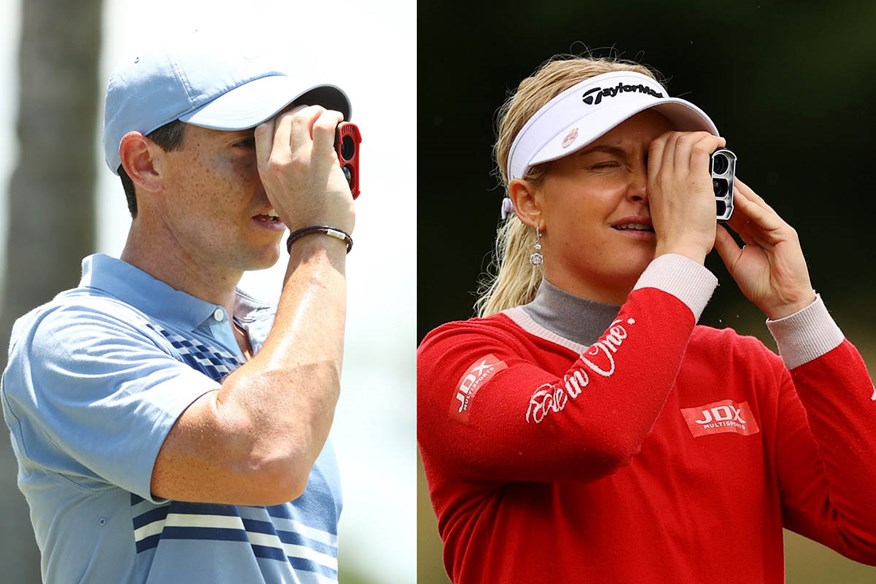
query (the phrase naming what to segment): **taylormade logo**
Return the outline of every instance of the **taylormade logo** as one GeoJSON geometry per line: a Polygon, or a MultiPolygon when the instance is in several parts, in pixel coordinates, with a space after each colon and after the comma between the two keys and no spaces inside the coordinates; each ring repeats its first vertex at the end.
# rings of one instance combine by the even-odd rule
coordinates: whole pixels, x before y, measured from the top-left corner
{"type": "Polygon", "coordinates": [[[629,84],[619,83],[613,87],[603,88],[599,87],[589,90],[582,95],[582,99],[585,104],[592,105],[599,105],[604,97],[611,98],[623,93],[641,93],[649,95],[656,98],[663,98],[663,94],[649,87],[642,84],[631,85],[629,84]]]}

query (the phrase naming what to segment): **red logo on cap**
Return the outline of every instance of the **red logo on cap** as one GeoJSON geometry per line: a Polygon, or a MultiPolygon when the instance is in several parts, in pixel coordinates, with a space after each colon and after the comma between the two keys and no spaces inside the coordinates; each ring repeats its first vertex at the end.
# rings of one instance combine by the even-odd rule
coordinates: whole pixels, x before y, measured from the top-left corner
{"type": "Polygon", "coordinates": [[[577,127],[571,130],[566,136],[563,140],[561,144],[562,148],[566,148],[570,146],[577,138],[578,134],[578,130],[577,127]]]}

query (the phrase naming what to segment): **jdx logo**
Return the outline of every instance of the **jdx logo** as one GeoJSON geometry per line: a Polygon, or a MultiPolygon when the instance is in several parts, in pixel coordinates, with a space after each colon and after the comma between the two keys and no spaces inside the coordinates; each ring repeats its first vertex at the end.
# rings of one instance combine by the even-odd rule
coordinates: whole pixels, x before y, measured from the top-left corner
{"type": "Polygon", "coordinates": [[[734,421],[743,425],[747,423],[741,416],[741,408],[737,408],[732,405],[722,405],[703,411],[704,418],[701,420],[696,420],[695,423],[703,425],[721,421],[734,421]]]}
{"type": "Polygon", "coordinates": [[[455,397],[450,406],[450,415],[464,422],[468,421],[470,404],[478,391],[490,378],[498,372],[507,368],[507,364],[490,354],[478,360],[471,366],[467,370],[459,380],[455,397]]]}
{"type": "Polygon", "coordinates": [[[713,434],[730,432],[745,435],[750,435],[759,432],[759,428],[755,420],[751,409],[747,401],[737,403],[730,400],[724,400],[697,407],[680,409],[682,414],[694,438],[713,434]]]}
{"type": "Polygon", "coordinates": [[[640,84],[633,85],[618,83],[617,86],[605,88],[599,87],[589,90],[582,95],[582,101],[588,105],[599,105],[604,97],[612,98],[622,93],[641,93],[649,95],[656,98],[663,98],[663,94],[647,86],[640,84]]]}

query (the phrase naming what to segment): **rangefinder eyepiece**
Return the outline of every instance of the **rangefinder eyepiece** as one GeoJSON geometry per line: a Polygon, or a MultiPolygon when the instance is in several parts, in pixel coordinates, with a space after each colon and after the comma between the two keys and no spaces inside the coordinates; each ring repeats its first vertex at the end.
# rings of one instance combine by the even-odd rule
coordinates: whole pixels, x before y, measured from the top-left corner
{"type": "Polygon", "coordinates": [[[735,171],[737,157],[731,150],[721,148],[712,153],[710,161],[710,171],[716,203],[716,216],[718,221],[727,221],[732,215],[734,208],[733,200],[735,171]]]}

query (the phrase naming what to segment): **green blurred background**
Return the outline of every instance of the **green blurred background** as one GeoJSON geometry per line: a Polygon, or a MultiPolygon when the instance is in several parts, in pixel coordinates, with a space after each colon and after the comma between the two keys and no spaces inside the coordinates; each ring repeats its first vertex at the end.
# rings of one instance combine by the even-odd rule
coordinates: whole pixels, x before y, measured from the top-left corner
{"type": "MultiPolygon", "coordinates": [[[[665,77],[671,95],[685,97],[707,111],[738,156],[738,174],[799,231],[815,286],[848,336],[855,341],[873,372],[876,359],[873,256],[873,135],[876,129],[876,4],[849,1],[695,2],[691,0],[600,2],[589,0],[529,0],[486,2],[426,2],[418,2],[418,339],[440,323],[471,316],[477,279],[486,266],[497,224],[502,191],[493,173],[491,154],[496,110],[518,83],[552,54],[592,52],[601,56],[612,54],[649,64],[665,77]]],[[[876,583],[876,569],[865,567],[793,534],[786,534],[788,583],[876,583]]],[[[759,312],[744,300],[717,257],[708,262],[722,282],[702,322],[756,335],[773,347],[759,312]]],[[[420,469],[418,489],[418,583],[447,582],[440,559],[440,542],[420,469]]]]}

